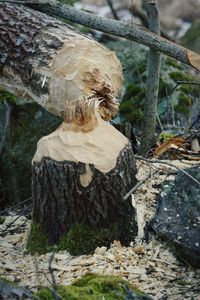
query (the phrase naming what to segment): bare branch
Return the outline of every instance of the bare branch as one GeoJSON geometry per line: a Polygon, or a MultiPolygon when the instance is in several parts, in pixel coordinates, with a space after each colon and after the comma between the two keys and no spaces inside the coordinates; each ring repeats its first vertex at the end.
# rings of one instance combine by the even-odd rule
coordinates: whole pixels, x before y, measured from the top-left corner
{"type": "Polygon", "coordinates": [[[152,171],[154,172],[150,171],[149,173],[145,178],[138,182],[137,183],[123,198],[123,200],[127,200],[131,194],[133,194],[143,183],[151,177],[153,177],[153,175],[158,171],[156,170],[152,171]]]}
{"type": "Polygon", "coordinates": [[[178,167],[171,163],[160,160],[158,160],[148,159],[141,156],[134,155],[134,158],[140,160],[142,160],[146,162],[155,164],[158,163],[170,166],[177,169],[178,170],[187,176],[192,180],[199,185],[200,185],[200,182],[192,176],[186,171],[178,167]]]}
{"type": "Polygon", "coordinates": [[[110,8],[115,19],[118,20],[120,19],[117,14],[117,13],[114,8],[113,5],[112,0],[107,0],[107,2],[110,8]]]}
{"type": "Polygon", "coordinates": [[[200,82],[198,81],[177,81],[175,86],[171,89],[167,95],[162,98],[158,100],[158,103],[162,102],[164,100],[170,96],[179,86],[183,84],[194,85],[199,85],[200,87],[200,82]]]}
{"type": "Polygon", "coordinates": [[[93,29],[134,41],[147,46],[151,48],[161,52],[166,55],[170,56],[189,65],[198,70],[200,70],[200,55],[185,48],[166,39],[159,36],[136,24],[129,24],[125,22],[113,20],[106,18],[99,17],[91,13],[85,12],[74,8],[68,5],[61,4],[55,1],[50,1],[46,4],[39,0],[31,4],[27,4],[27,1],[22,0],[19,2],[29,6],[37,10],[51,15],[60,17],[65,18],[70,21],[86,26],[93,29]]]}
{"type": "Polygon", "coordinates": [[[52,279],[52,290],[51,288],[53,298],[56,300],[62,300],[62,298],[58,293],[56,290],[57,285],[56,284],[56,280],[54,274],[54,272],[52,268],[52,263],[54,258],[55,252],[52,252],[51,256],[50,256],[48,268],[50,274],[52,279]]]}

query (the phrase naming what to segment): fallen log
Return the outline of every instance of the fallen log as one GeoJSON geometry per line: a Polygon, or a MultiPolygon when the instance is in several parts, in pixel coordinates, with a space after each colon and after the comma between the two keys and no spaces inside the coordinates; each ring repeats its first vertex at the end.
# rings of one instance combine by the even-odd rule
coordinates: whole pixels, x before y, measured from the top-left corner
{"type": "MultiPolygon", "coordinates": [[[[148,30],[143,27],[133,23],[132,24],[122,21],[114,20],[97,16],[91,13],[76,9],[70,6],[65,4],[61,4],[54,0],[46,2],[45,0],[30,0],[28,4],[30,6],[37,10],[47,13],[51,15],[60,17],[65,18],[70,21],[100,31],[140,43],[153,49],[159,51],[164,54],[172,57],[200,71],[200,55],[186,48],[164,38],[148,30]]],[[[18,2],[26,4],[26,1],[21,0],[18,2]]]]}

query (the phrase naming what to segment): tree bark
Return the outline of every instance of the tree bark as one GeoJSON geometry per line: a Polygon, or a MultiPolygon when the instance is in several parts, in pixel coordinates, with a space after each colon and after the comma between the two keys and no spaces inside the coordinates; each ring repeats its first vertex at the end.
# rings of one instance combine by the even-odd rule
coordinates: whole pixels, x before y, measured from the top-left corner
{"type": "MultiPolygon", "coordinates": [[[[140,149],[140,153],[145,156],[154,144],[155,140],[156,119],[157,111],[157,106],[159,86],[160,69],[160,65],[161,53],[152,49],[149,50],[148,67],[148,75],[146,89],[146,98],[147,102],[145,106],[143,121],[143,127],[141,141],[140,149]]],[[[160,36],[160,27],[159,12],[155,1],[144,0],[145,7],[149,18],[149,30],[150,30],[160,36]]]]}
{"type": "MultiPolygon", "coordinates": [[[[33,223],[39,224],[41,230],[50,244],[56,243],[77,224],[88,226],[93,232],[98,229],[105,234],[101,244],[110,243],[115,239],[120,239],[127,243],[131,241],[136,233],[136,225],[134,219],[135,211],[131,204],[131,198],[123,202],[123,197],[135,183],[136,167],[134,161],[132,149],[127,139],[105,120],[109,120],[117,112],[118,104],[116,97],[121,87],[122,77],[122,68],[114,53],[88,37],[79,35],[74,29],[44,14],[35,11],[24,6],[9,4],[0,4],[1,31],[0,49],[2,54],[0,58],[1,66],[1,73],[0,86],[12,92],[18,96],[27,97],[36,101],[55,114],[61,115],[65,121],[52,133],[42,138],[38,143],[37,150],[33,159],[33,223]],[[110,230],[109,238],[106,232],[110,230]]],[[[34,239],[40,239],[37,234],[34,239]]]]}
{"type": "Polygon", "coordinates": [[[84,117],[92,110],[97,102],[103,118],[107,120],[111,118],[118,110],[118,104],[116,97],[121,86],[122,78],[122,68],[115,54],[87,36],[79,34],[75,29],[47,15],[20,5],[0,3],[0,17],[1,21],[0,42],[0,88],[8,90],[18,97],[34,100],[54,114],[59,115],[72,121],[73,115],[77,114],[77,106],[84,117]],[[88,106],[86,111],[84,98],[91,101],[87,101],[88,106]],[[99,99],[95,103],[94,99],[99,99]],[[73,56],[76,57],[73,61],[73,56]]]}
{"type": "MultiPolygon", "coordinates": [[[[118,227],[118,232],[113,232],[112,239],[120,240],[127,245],[134,237],[136,233],[136,227],[134,219],[135,213],[134,209],[131,203],[131,197],[124,202],[123,197],[136,183],[135,177],[136,169],[131,145],[127,144],[119,154],[116,165],[110,172],[103,173],[98,170],[91,164],[78,163],[68,161],[58,162],[49,158],[43,158],[39,163],[35,162],[33,165],[33,200],[34,204],[33,213],[33,218],[35,222],[41,225],[44,232],[47,236],[50,244],[58,243],[61,237],[68,233],[74,224],[81,224],[86,225],[94,230],[97,229],[109,229],[114,225],[118,227]],[[92,178],[88,180],[84,181],[85,174],[91,174],[92,178]],[[124,228],[128,227],[130,231],[124,236],[124,228]]],[[[113,241],[102,241],[106,243],[113,241]]]]}
{"type": "MultiPolygon", "coordinates": [[[[174,58],[177,60],[185,63],[200,71],[200,55],[190,50],[157,35],[136,24],[127,24],[126,22],[113,20],[107,18],[99,17],[93,14],[78,10],[70,6],[58,4],[55,0],[51,3],[42,3],[42,1],[36,0],[37,4],[27,4],[35,9],[52,15],[61,17],[75,23],[80,24],[93,29],[117,36],[140,43],[174,58]]],[[[26,3],[23,0],[19,2],[26,3]]]]}
{"type": "Polygon", "coordinates": [[[78,34],[72,27],[65,25],[57,20],[46,15],[26,7],[20,5],[0,3],[0,22],[1,26],[0,37],[0,88],[11,92],[18,97],[26,98],[40,103],[45,102],[48,96],[48,86],[49,76],[51,72],[50,65],[65,41],[71,37],[76,37],[78,34]]]}

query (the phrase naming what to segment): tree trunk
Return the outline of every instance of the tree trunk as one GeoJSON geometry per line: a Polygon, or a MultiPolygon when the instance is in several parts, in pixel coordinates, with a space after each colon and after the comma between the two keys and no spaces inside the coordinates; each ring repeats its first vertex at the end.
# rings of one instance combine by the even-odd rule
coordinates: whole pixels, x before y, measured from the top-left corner
{"type": "MultiPolygon", "coordinates": [[[[113,240],[118,240],[127,245],[136,235],[135,211],[131,203],[131,196],[124,202],[123,197],[136,183],[135,175],[136,169],[131,145],[126,138],[111,125],[99,118],[98,124],[93,130],[86,133],[69,130],[69,124],[64,123],[54,132],[48,136],[41,139],[38,144],[37,151],[33,159],[33,200],[34,204],[33,217],[34,222],[40,225],[43,232],[47,237],[50,244],[57,243],[72,230],[76,225],[87,226],[87,236],[82,242],[80,247],[80,242],[78,239],[79,254],[94,250],[96,246],[104,245],[108,246],[113,240]],[[91,240],[94,234],[99,237],[95,242],[91,240]],[[89,240],[89,248],[85,246],[85,242],[87,245],[89,240]]],[[[72,249],[71,253],[78,254],[72,249]]],[[[67,250],[71,249],[67,244],[67,250]]],[[[73,235],[72,240],[76,239],[73,235]]]]}
{"type": "Polygon", "coordinates": [[[94,164],[89,164],[66,161],[58,162],[49,158],[44,158],[38,163],[33,163],[33,199],[34,203],[33,218],[35,222],[41,225],[44,233],[47,235],[50,244],[58,243],[61,238],[65,235],[77,224],[85,225],[94,230],[102,229],[111,230],[115,225],[118,230],[111,233],[111,239],[105,239],[102,237],[94,247],[108,245],[114,240],[120,240],[126,245],[135,238],[136,228],[134,217],[134,209],[131,203],[131,199],[124,201],[123,197],[135,184],[135,174],[136,170],[131,145],[127,144],[122,150],[118,156],[116,165],[111,171],[104,173],[95,168],[94,164]]]}
{"type": "MultiPolygon", "coordinates": [[[[145,156],[146,156],[148,152],[152,147],[155,142],[156,138],[155,134],[156,130],[156,126],[157,104],[159,87],[160,67],[161,53],[152,49],[149,50],[148,65],[148,74],[146,88],[146,104],[144,112],[142,136],[141,137],[140,153],[145,156]]],[[[156,1],[145,0],[144,3],[149,19],[149,29],[158,35],[160,35],[160,27],[159,12],[156,1]]]]}
{"type": "Polygon", "coordinates": [[[126,244],[135,238],[136,228],[134,217],[135,211],[131,203],[131,197],[123,202],[123,196],[132,188],[136,181],[135,177],[136,171],[132,149],[127,138],[120,133],[107,122],[118,111],[118,103],[116,97],[121,87],[122,79],[122,68],[114,53],[88,37],[80,35],[72,28],[50,17],[20,5],[0,4],[0,14],[2,25],[0,34],[1,66],[1,73],[0,86],[12,92],[18,96],[33,99],[53,113],[62,116],[64,121],[53,133],[40,139],[33,161],[33,220],[28,240],[28,248],[33,253],[31,247],[37,245],[36,251],[42,250],[39,244],[43,241],[45,245],[62,244],[62,248],[70,250],[74,254],[85,253],[92,250],[98,245],[108,245],[115,239],[119,239],[126,244]]]}

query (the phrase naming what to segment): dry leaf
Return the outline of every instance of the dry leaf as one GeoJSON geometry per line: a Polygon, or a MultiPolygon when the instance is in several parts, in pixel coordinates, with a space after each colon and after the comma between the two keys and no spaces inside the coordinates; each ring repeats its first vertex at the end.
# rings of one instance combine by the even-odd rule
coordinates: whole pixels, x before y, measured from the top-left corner
{"type": "Polygon", "coordinates": [[[173,137],[162,144],[155,149],[153,157],[156,158],[160,156],[170,149],[173,146],[171,145],[175,146],[174,145],[179,147],[182,146],[186,143],[184,139],[182,138],[177,137],[173,137]]]}

